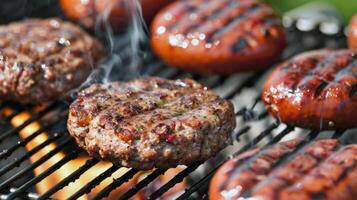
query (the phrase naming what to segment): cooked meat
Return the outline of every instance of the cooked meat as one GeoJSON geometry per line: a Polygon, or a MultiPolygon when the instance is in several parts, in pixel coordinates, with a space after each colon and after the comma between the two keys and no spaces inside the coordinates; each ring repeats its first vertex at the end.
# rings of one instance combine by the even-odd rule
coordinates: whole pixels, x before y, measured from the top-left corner
{"type": "Polygon", "coordinates": [[[261,200],[311,200],[315,199],[334,200],[353,200],[357,194],[357,182],[355,178],[357,177],[357,145],[342,146],[337,139],[327,139],[319,140],[309,143],[300,150],[296,150],[297,146],[303,141],[299,139],[290,141],[276,144],[264,149],[254,149],[228,161],[217,171],[212,180],[209,191],[210,199],[218,200],[222,199],[226,200],[251,197],[261,200]],[[278,161],[283,158],[287,159],[284,161],[278,161]]]}
{"type": "Polygon", "coordinates": [[[70,90],[80,85],[85,80],[96,63],[101,58],[102,52],[102,46],[97,40],[91,37],[79,28],[72,24],[58,19],[47,19],[43,20],[37,19],[32,19],[0,26],[0,96],[2,100],[10,100],[22,103],[35,103],[57,99],[63,96],[70,90]]]}
{"type": "Polygon", "coordinates": [[[357,108],[357,57],[356,52],[349,50],[317,50],[299,55],[283,63],[273,71],[264,86],[262,97],[269,111],[283,122],[305,128],[318,129],[343,129],[357,127],[357,120],[356,116],[357,108]]]}
{"type": "Polygon", "coordinates": [[[173,66],[192,71],[204,73],[211,73],[230,74],[234,72],[263,69],[269,66],[281,53],[285,45],[285,35],[279,19],[274,12],[271,6],[258,0],[186,0],[173,3],[160,11],[158,15],[154,18],[151,29],[152,34],[151,43],[154,50],[165,62],[173,66]]]}
{"type": "Polygon", "coordinates": [[[190,79],[173,81],[151,77],[147,77],[127,82],[117,82],[100,85],[96,84],[82,91],[78,97],[70,107],[68,126],[69,131],[80,146],[87,150],[90,155],[107,160],[122,166],[140,169],[150,169],[154,167],[167,168],[182,164],[186,165],[196,161],[203,161],[213,156],[231,142],[231,133],[235,126],[235,118],[233,105],[229,101],[221,99],[212,91],[190,79]]]}
{"type": "Polygon", "coordinates": [[[349,25],[348,38],[348,44],[351,49],[357,50],[357,14],[354,16],[353,16],[351,20],[349,25]]]}
{"type": "MultiPolygon", "coordinates": [[[[130,17],[128,13],[129,10],[135,8],[135,4],[129,6],[128,2],[134,2],[136,1],[120,0],[85,0],[87,1],[79,0],[60,0],[60,3],[64,12],[65,12],[67,16],[73,20],[78,22],[85,27],[90,29],[94,29],[96,24],[96,20],[102,20],[102,21],[107,19],[109,23],[114,30],[123,30],[130,21],[130,17]]],[[[161,8],[176,0],[140,0],[143,17],[146,22],[150,23],[152,19],[155,15],[161,8]]]]}

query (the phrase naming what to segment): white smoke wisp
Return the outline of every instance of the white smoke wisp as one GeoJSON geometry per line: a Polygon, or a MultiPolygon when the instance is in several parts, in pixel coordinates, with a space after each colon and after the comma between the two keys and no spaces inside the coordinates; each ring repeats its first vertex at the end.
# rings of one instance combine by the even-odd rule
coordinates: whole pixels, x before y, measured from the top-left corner
{"type": "MultiPolygon", "coordinates": [[[[92,72],[84,82],[80,86],[75,89],[70,91],[69,93],[72,98],[75,98],[80,90],[88,87],[94,83],[107,83],[113,81],[120,81],[135,78],[141,76],[141,65],[146,52],[140,47],[148,41],[147,28],[143,18],[140,0],[122,0],[127,9],[128,24],[124,31],[119,33],[115,34],[110,23],[110,15],[113,8],[114,4],[109,4],[97,17],[95,25],[95,35],[103,39],[106,47],[106,54],[104,60],[96,66],[96,64],[92,62],[92,72]]],[[[88,59],[92,60],[89,55],[88,59]]]]}

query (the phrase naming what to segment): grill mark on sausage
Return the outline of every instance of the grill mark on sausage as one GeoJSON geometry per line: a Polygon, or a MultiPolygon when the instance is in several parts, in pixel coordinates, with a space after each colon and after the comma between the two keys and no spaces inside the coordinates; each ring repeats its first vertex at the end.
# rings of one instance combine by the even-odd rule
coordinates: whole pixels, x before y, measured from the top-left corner
{"type": "Polygon", "coordinates": [[[315,90],[314,96],[315,98],[321,95],[324,90],[329,84],[327,81],[323,80],[321,80],[321,82],[317,87],[315,90]]]}
{"type": "Polygon", "coordinates": [[[289,196],[290,192],[294,193],[297,192],[302,192],[310,197],[310,199],[314,199],[314,197],[322,196],[326,196],[328,189],[332,187],[337,186],[349,173],[351,171],[357,167],[357,160],[355,156],[357,155],[357,150],[349,145],[342,148],[338,151],[333,154],[323,161],[317,166],[307,174],[300,181],[296,181],[293,185],[289,187],[284,190],[285,194],[285,198],[289,196]],[[327,184],[319,191],[312,192],[308,191],[304,184],[308,184],[315,179],[320,179],[322,178],[326,181],[319,183],[327,184]],[[342,171],[335,180],[331,174],[335,171],[329,171],[329,168],[325,166],[333,165],[337,167],[341,168],[342,171]],[[354,162],[350,165],[349,162],[354,162]],[[347,152],[351,150],[353,152],[347,152]]]}
{"type": "MultiPolygon", "coordinates": [[[[277,161],[284,155],[289,152],[293,150],[300,142],[299,140],[293,140],[295,141],[290,141],[276,144],[259,152],[254,156],[250,158],[245,162],[244,161],[244,165],[238,166],[240,167],[231,168],[231,170],[226,173],[228,177],[228,178],[225,182],[224,181],[220,187],[221,188],[226,188],[231,181],[236,179],[237,177],[240,173],[248,171],[257,172],[257,170],[253,168],[253,164],[257,162],[258,158],[269,163],[272,165],[277,161]],[[270,159],[265,159],[271,154],[274,156],[270,156],[270,159]]],[[[262,175],[269,173],[272,168],[272,167],[266,171],[260,171],[260,173],[255,173],[254,172],[255,176],[262,175]]],[[[246,191],[250,189],[251,188],[245,187],[244,186],[242,192],[244,193],[246,191]]],[[[257,183],[257,179],[256,181],[253,176],[251,181],[257,183]]]]}
{"type": "Polygon", "coordinates": [[[236,53],[240,51],[242,49],[248,46],[249,44],[245,38],[241,37],[242,38],[239,38],[237,42],[234,43],[231,47],[231,51],[232,53],[236,53]]]}
{"type": "Polygon", "coordinates": [[[301,149],[300,150],[298,146],[293,152],[291,152],[288,158],[290,161],[285,163],[279,162],[273,166],[273,170],[263,181],[259,183],[253,188],[245,193],[243,197],[248,197],[252,194],[258,196],[264,194],[264,191],[269,190],[273,190],[274,199],[279,199],[278,195],[280,191],[294,184],[298,179],[303,178],[303,174],[305,174],[312,170],[320,163],[328,158],[333,152],[338,150],[341,144],[336,140],[332,139],[330,140],[322,140],[310,143],[301,149]],[[280,185],[280,187],[276,187],[273,185],[268,185],[274,180],[284,181],[284,185],[280,185]],[[290,173],[293,177],[286,176],[286,172],[290,173]],[[316,151],[317,147],[323,151],[316,151]],[[306,160],[307,164],[304,163],[306,160]],[[294,173],[294,175],[291,174],[294,173]]]}
{"type": "Polygon", "coordinates": [[[247,10],[240,15],[235,17],[231,17],[222,27],[219,27],[215,29],[208,33],[207,32],[206,42],[211,43],[212,43],[216,40],[217,40],[225,33],[232,31],[233,28],[239,25],[247,19],[253,17],[255,13],[256,14],[259,14],[259,11],[262,12],[262,5],[260,4],[253,4],[247,8],[247,10]]]}
{"type": "Polygon", "coordinates": [[[170,25],[168,26],[168,30],[179,29],[184,29],[183,33],[184,32],[187,32],[187,29],[190,29],[190,25],[191,26],[198,25],[196,24],[191,25],[186,21],[190,21],[190,15],[193,14],[197,15],[197,17],[204,17],[208,15],[209,14],[208,9],[208,8],[217,7],[212,5],[214,5],[222,2],[209,1],[202,6],[200,6],[199,2],[197,5],[193,5],[185,6],[185,10],[180,18],[170,25]],[[188,24],[188,28],[187,26],[188,24]]]}
{"type": "Polygon", "coordinates": [[[349,89],[349,95],[351,98],[355,95],[357,95],[357,83],[353,84],[349,89]]]}
{"type": "MultiPolygon", "coordinates": [[[[298,88],[302,88],[311,85],[311,82],[318,80],[321,82],[315,86],[317,88],[310,88],[311,86],[307,87],[310,89],[313,89],[315,98],[319,97],[323,92],[331,84],[337,84],[341,86],[344,85],[350,92],[351,97],[351,89],[353,88],[344,82],[340,82],[345,76],[351,74],[355,77],[357,82],[357,76],[353,73],[353,67],[357,67],[357,60],[353,58],[348,59],[348,64],[345,66],[337,66],[335,62],[339,58],[333,54],[320,59],[315,65],[315,67],[303,69],[302,75],[300,75],[304,77],[301,80],[297,79],[296,87],[293,88],[294,92],[298,88]],[[324,76],[319,75],[319,72],[330,71],[333,67],[333,74],[327,74],[323,74],[324,76]]],[[[287,71],[291,70],[291,65],[293,64],[288,64],[286,68],[281,68],[282,71],[287,71]]]]}
{"type": "Polygon", "coordinates": [[[228,17],[232,15],[232,12],[240,6],[239,2],[236,0],[230,0],[230,1],[220,4],[219,4],[213,12],[208,12],[207,11],[206,16],[202,17],[194,28],[187,31],[185,32],[188,33],[189,31],[193,32],[197,31],[198,32],[202,32],[209,35],[210,33],[209,29],[210,30],[212,31],[212,28],[208,28],[201,31],[201,28],[209,26],[210,24],[215,22],[215,20],[224,20],[228,17]],[[205,22],[209,22],[210,23],[205,23],[205,22]]]}

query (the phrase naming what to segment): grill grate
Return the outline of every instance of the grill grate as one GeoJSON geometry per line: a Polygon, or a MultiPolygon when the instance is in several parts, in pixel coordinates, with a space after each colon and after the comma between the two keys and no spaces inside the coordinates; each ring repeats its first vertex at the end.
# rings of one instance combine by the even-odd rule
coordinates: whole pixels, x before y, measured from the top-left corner
{"type": "MultiPolygon", "coordinates": [[[[10,102],[6,102],[0,105],[0,110],[9,109],[13,111],[0,119],[0,145],[4,143],[11,143],[11,145],[0,151],[0,199],[49,199],[54,194],[76,180],[87,171],[100,162],[97,158],[88,160],[65,178],[56,183],[41,195],[35,195],[33,186],[72,160],[78,157],[83,151],[75,145],[73,140],[66,131],[65,120],[68,113],[68,104],[61,102],[56,102],[45,106],[39,110],[34,107],[17,105],[10,102]],[[34,169],[42,165],[60,151],[65,151],[65,156],[53,165],[37,176],[31,176],[34,169]],[[37,121],[41,122],[41,127],[25,138],[12,143],[10,138],[18,133],[32,123],[37,121]],[[22,155],[15,154],[17,150],[23,148],[45,131],[49,137],[40,144],[22,155]],[[21,164],[39,151],[54,142],[58,145],[35,162],[20,168],[21,164]],[[11,121],[22,112],[31,113],[31,117],[18,126],[11,127],[11,121]],[[10,177],[2,177],[17,168],[10,177]],[[11,158],[6,164],[1,164],[1,162],[11,158]],[[20,178],[25,175],[30,177],[20,178]]],[[[257,109],[262,106],[259,94],[250,95],[244,94],[248,90],[260,90],[262,79],[267,75],[268,71],[223,77],[208,77],[188,73],[172,68],[167,68],[159,61],[152,59],[147,62],[156,67],[150,73],[172,79],[187,77],[193,78],[216,90],[223,97],[236,102],[236,96],[243,96],[248,103],[237,109],[236,115],[239,129],[235,130],[233,134],[237,143],[232,150],[203,163],[197,162],[185,168],[155,191],[152,191],[148,199],[157,199],[174,186],[185,178],[189,176],[193,179],[186,190],[181,193],[178,199],[188,199],[192,196],[196,198],[207,198],[206,191],[211,177],[217,168],[221,166],[224,161],[265,141],[263,148],[280,141],[285,137],[299,131],[294,127],[285,125],[269,117],[266,109],[257,109]],[[198,171],[203,171],[203,175],[193,175],[198,171]],[[259,133],[254,136],[254,132],[259,133]]],[[[302,51],[326,46],[325,41],[332,38],[337,42],[334,47],[344,47],[344,39],[341,35],[325,36],[321,41],[321,34],[315,31],[307,32],[300,32],[293,28],[289,32],[289,45],[283,58],[287,58],[302,51]],[[318,42],[314,45],[300,43],[307,37],[311,37],[318,42]]],[[[114,174],[121,168],[113,165],[73,193],[68,199],[76,199],[89,192],[99,184],[114,174]]],[[[96,195],[92,199],[101,199],[107,196],[115,189],[119,187],[141,172],[131,168],[123,175],[115,179],[96,195]]],[[[156,169],[149,174],[120,196],[119,199],[128,199],[159,177],[166,170],[156,169]]],[[[304,133],[304,139],[295,151],[285,155],[276,165],[280,165],[293,154],[322,134],[324,134],[314,130],[304,133]]],[[[336,131],[327,137],[340,138],[344,136],[345,131],[336,131]]]]}

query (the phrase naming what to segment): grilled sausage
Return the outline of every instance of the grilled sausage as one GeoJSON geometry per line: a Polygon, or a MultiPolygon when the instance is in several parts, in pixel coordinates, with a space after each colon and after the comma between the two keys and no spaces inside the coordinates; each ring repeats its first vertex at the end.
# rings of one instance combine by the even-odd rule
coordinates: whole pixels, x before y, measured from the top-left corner
{"type": "MultiPolygon", "coordinates": [[[[60,0],[60,3],[63,9],[67,16],[73,20],[78,22],[85,27],[93,30],[96,24],[96,20],[107,20],[114,30],[122,30],[129,22],[130,17],[129,14],[129,10],[133,9],[135,5],[136,1],[130,0],[85,0],[87,1],[79,0],[60,0]],[[133,3],[133,5],[129,5],[129,3],[133,3]]],[[[143,18],[149,23],[157,12],[160,9],[166,5],[174,1],[175,0],[139,0],[142,10],[143,14],[143,18]]]]}
{"type": "Polygon", "coordinates": [[[318,129],[345,129],[357,126],[357,120],[356,116],[357,108],[357,55],[355,51],[351,50],[317,50],[299,55],[283,63],[275,69],[266,82],[263,91],[262,98],[266,105],[269,111],[283,122],[305,128],[318,129]]]}
{"type": "Polygon", "coordinates": [[[356,15],[354,16],[353,16],[351,20],[349,25],[348,38],[348,42],[349,48],[357,50],[357,15],[356,15]]]}
{"type": "Polygon", "coordinates": [[[58,19],[32,19],[0,26],[0,75],[0,96],[2,100],[10,100],[22,103],[36,103],[53,100],[57,100],[65,95],[70,90],[78,86],[84,81],[101,58],[103,54],[103,47],[97,40],[86,33],[80,28],[71,23],[62,21],[58,19]]]}
{"type": "Polygon", "coordinates": [[[210,199],[221,200],[239,199],[241,197],[249,199],[270,200],[312,200],[316,199],[333,200],[353,200],[357,194],[357,183],[356,179],[357,163],[357,145],[341,145],[339,141],[335,139],[323,139],[309,143],[304,146],[301,140],[297,140],[287,141],[294,144],[286,151],[286,143],[280,143],[270,146],[265,149],[254,149],[228,161],[217,171],[212,180],[209,190],[210,199]],[[276,157],[271,157],[269,151],[282,152],[276,157]],[[258,162],[262,160],[265,162],[258,162]]]}
{"type": "Polygon", "coordinates": [[[235,126],[235,118],[233,105],[229,101],[221,99],[212,91],[190,79],[173,81],[160,78],[148,77],[124,83],[118,82],[100,85],[96,84],[81,92],[77,99],[70,107],[70,113],[68,121],[68,130],[80,146],[87,150],[90,155],[110,161],[118,165],[140,169],[150,169],[154,167],[163,168],[172,167],[181,164],[189,164],[196,161],[205,160],[213,156],[231,142],[231,133],[235,126]]]}
{"type": "Polygon", "coordinates": [[[285,45],[285,35],[279,19],[269,5],[256,0],[210,0],[206,1],[200,0],[193,0],[189,1],[180,1],[173,3],[160,11],[158,15],[154,18],[151,29],[151,44],[156,54],[169,64],[187,70],[204,73],[212,73],[229,74],[235,72],[264,69],[270,65],[281,53],[285,45]]]}

